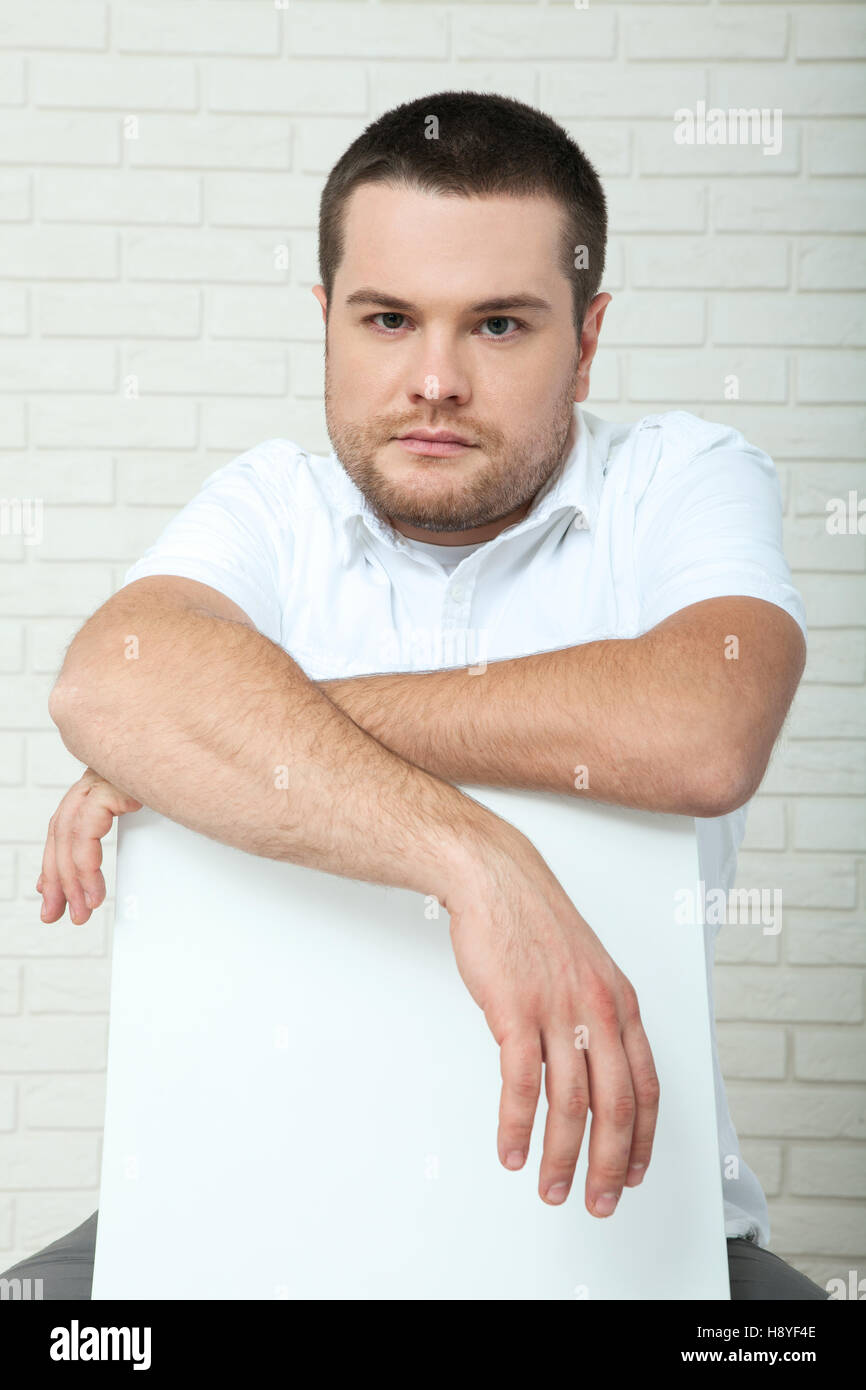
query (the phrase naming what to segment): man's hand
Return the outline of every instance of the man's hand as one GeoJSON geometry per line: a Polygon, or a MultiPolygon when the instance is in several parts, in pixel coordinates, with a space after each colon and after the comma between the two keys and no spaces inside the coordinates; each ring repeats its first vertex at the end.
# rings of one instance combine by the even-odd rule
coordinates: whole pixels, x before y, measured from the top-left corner
{"type": "Polygon", "coordinates": [[[68,901],[72,922],[82,925],[105,898],[105,884],[100,868],[102,861],[101,840],[111,828],[115,816],[140,809],[142,804],[110,784],[90,767],[64,796],[49,823],[41,873],[35,888],[43,896],[42,921],[52,922],[61,917],[68,901]]]}
{"type": "Polygon", "coordinates": [[[538,1189],[542,1199],[556,1204],[567,1198],[583,1138],[588,1109],[592,1111],[585,1203],[591,1214],[604,1217],[613,1211],[624,1185],[637,1186],[649,1163],[658,1111],[659,1085],[651,1051],[640,1018],[636,993],[529,840],[509,826],[499,836],[486,837],[477,857],[477,871],[461,881],[444,902],[451,919],[450,932],[459,974],[484,1015],[499,1048],[502,1084],[498,1137],[499,1160],[508,1168],[521,1168],[528,1153],[544,1061],[548,1108],[538,1189]]]}

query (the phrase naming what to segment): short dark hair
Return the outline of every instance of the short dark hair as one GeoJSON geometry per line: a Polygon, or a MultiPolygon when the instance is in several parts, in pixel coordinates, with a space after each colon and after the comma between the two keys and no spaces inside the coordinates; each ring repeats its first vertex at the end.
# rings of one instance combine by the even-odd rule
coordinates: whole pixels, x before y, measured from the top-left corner
{"type": "Polygon", "coordinates": [[[364,129],[333,166],[321,195],[319,219],[319,272],[330,310],[333,281],[344,253],[344,208],[351,193],[361,184],[383,182],[443,195],[549,195],[565,210],[559,266],[572,285],[573,315],[578,343],[587,306],[598,292],[605,264],[607,215],[605,195],[596,170],[573,139],[552,118],[533,107],[510,97],[466,91],[445,91],[393,107],[364,129]],[[585,265],[575,265],[578,247],[586,247],[585,265]],[[434,128],[438,138],[428,138],[434,128]]]}

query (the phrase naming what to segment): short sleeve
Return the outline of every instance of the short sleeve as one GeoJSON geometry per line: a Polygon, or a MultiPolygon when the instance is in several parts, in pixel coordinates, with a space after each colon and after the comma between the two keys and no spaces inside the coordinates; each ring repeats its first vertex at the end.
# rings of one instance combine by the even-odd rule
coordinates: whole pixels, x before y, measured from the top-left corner
{"type": "Polygon", "coordinates": [[[705,599],[726,596],[752,596],[776,604],[790,614],[808,637],[804,602],[794,583],[783,551],[781,490],[774,464],[766,453],[747,442],[739,430],[705,422],[682,411],[660,417],[662,433],[658,465],[635,510],[635,559],[640,597],[640,631],[647,631],[678,610],[705,599]]]}
{"type": "Polygon", "coordinates": [[[291,473],[286,441],[267,441],[208,475],[199,491],[165,527],[160,535],[124,576],[123,587],[137,579],[155,575],[177,575],[209,585],[237,603],[265,636],[279,643],[282,623],[281,577],[291,545],[289,492],[291,473]]]}

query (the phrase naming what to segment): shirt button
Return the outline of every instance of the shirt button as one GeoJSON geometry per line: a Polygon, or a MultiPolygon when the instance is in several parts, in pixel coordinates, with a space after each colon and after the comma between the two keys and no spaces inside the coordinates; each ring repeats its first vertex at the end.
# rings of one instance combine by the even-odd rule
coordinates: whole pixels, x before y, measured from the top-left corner
{"type": "Polygon", "coordinates": [[[465,591],[461,585],[457,585],[452,588],[451,596],[454,600],[459,602],[463,599],[465,591]]]}

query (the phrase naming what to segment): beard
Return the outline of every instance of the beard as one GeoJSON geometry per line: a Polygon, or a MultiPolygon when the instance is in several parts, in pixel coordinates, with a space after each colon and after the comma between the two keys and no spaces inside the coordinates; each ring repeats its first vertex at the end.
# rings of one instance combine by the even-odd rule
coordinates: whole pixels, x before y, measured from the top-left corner
{"type": "Polygon", "coordinates": [[[492,425],[474,421],[470,416],[439,413],[419,421],[418,412],[402,417],[375,416],[356,423],[340,419],[334,407],[326,355],[325,374],[325,405],[328,434],[340,464],[382,520],[396,520],[430,532],[457,533],[498,521],[528,504],[563,461],[572,420],[579,357],[575,356],[570,381],[565,383],[552,413],[530,440],[513,440],[492,425]],[[483,464],[467,454],[443,458],[405,454],[399,480],[377,464],[376,455],[389,441],[413,428],[451,429],[474,439],[485,456],[483,464]]]}

